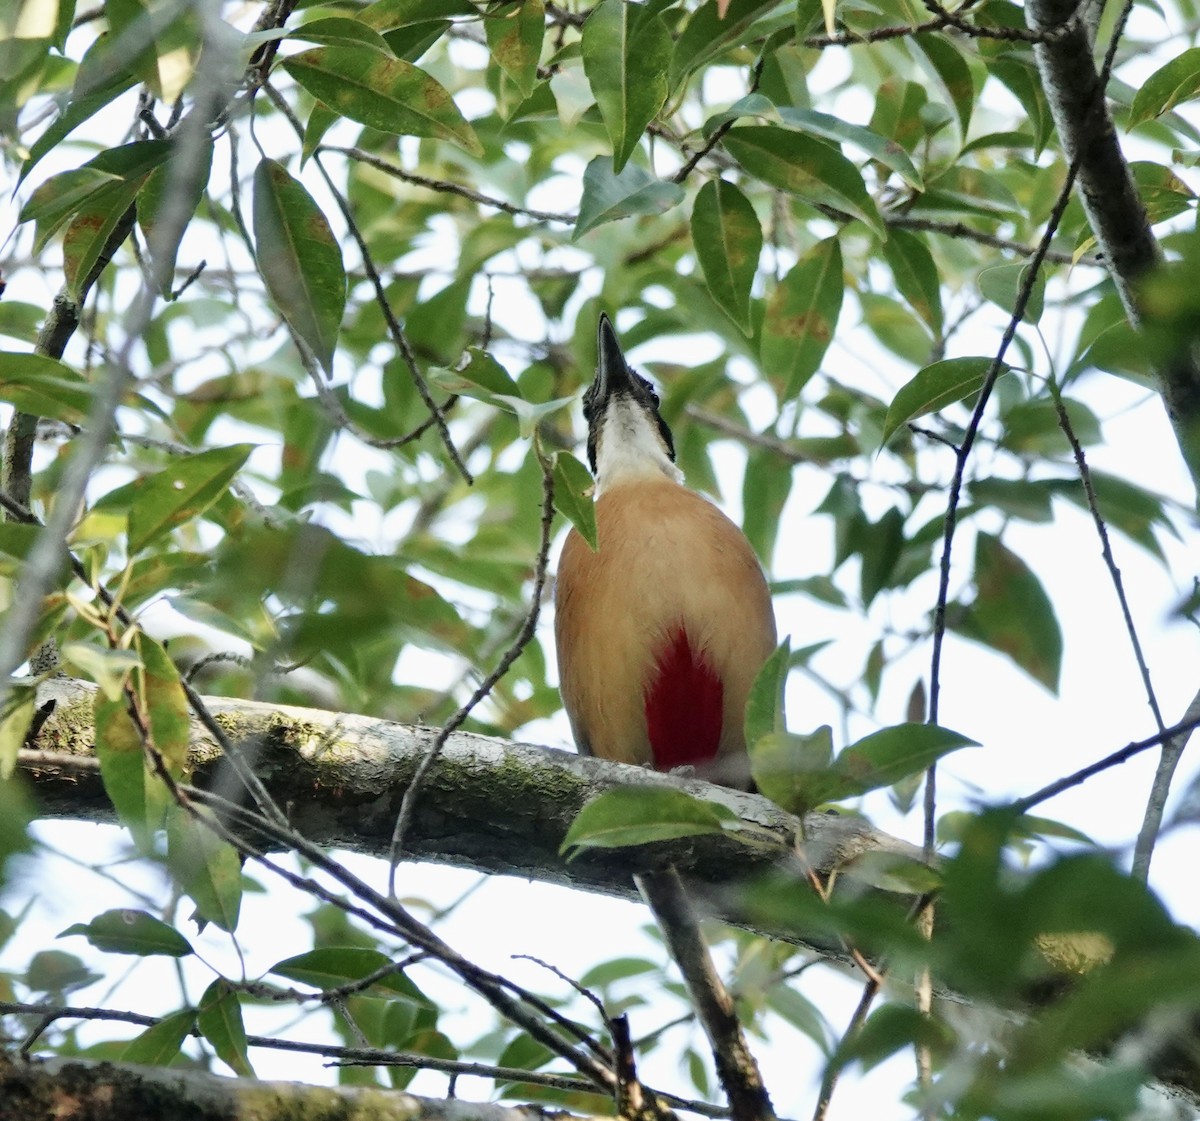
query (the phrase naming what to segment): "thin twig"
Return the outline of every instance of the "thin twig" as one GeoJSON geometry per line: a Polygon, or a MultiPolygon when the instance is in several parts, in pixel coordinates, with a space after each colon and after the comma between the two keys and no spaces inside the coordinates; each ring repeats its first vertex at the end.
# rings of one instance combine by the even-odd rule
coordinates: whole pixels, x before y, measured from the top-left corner
{"type": "Polygon", "coordinates": [[[403,850],[405,835],[412,822],[421,788],[447,740],[466,720],[477,704],[484,699],[517,659],[533,637],[540,614],[541,603],[547,575],[554,509],[554,480],[551,464],[538,453],[543,479],[543,495],[540,544],[535,562],[533,586],[530,607],[520,631],[495,667],[480,684],[466,703],[443,725],[417,769],[403,797],[393,831],[389,854],[388,895],[394,897],[396,872],[403,850]]]}
{"type": "Polygon", "coordinates": [[[1095,775],[1125,762],[1144,751],[1163,745],[1176,737],[1185,737],[1200,726],[1200,706],[1194,700],[1181,722],[1168,728],[1163,732],[1139,741],[1133,742],[1093,763],[1051,783],[1037,791],[1010,804],[1015,813],[1026,813],[1035,806],[1067,790],[1079,785],[1095,775]]]}
{"type": "Polygon", "coordinates": [[[444,180],[435,179],[407,171],[400,165],[361,148],[321,144],[317,149],[318,153],[335,153],[368,165],[398,180],[441,193],[453,194],[483,206],[490,207],[515,216],[521,216],[544,222],[551,222],[572,226],[578,221],[578,214],[543,211],[515,205],[463,185],[444,180]]]}

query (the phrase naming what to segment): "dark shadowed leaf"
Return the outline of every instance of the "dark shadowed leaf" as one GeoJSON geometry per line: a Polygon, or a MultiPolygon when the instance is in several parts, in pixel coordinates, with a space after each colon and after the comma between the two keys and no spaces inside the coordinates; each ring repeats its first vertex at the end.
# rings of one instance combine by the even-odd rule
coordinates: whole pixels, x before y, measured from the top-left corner
{"type": "Polygon", "coordinates": [[[940,279],[935,262],[924,240],[920,235],[907,230],[893,228],[883,246],[883,251],[900,293],[918,315],[937,333],[942,329],[942,309],[940,291],[940,279]]]}
{"type": "Polygon", "coordinates": [[[82,935],[97,949],[108,952],[141,956],[160,955],[182,957],[194,953],[190,943],[177,930],[144,911],[128,909],[112,909],[94,917],[90,922],[73,924],[61,933],[59,937],[82,935]]]}
{"type": "Polygon", "coordinates": [[[1061,669],[1063,641],[1053,605],[1038,578],[1026,564],[996,537],[980,532],[977,538],[975,557],[976,598],[966,612],[960,631],[1008,656],[1013,662],[1052,692],[1057,692],[1061,669]]]}
{"type": "MultiPolygon", "coordinates": [[[[393,959],[380,951],[365,947],[347,946],[324,946],[281,961],[271,967],[270,972],[322,991],[326,991],[352,985],[394,965],[393,959]]],[[[423,1008],[437,1008],[398,967],[372,981],[370,987],[360,990],[399,999],[423,1008]]]]}
{"type": "MultiPolygon", "coordinates": [[[[882,443],[886,443],[900,428],[918,418],[946,407],[975,393],[982,387],[993,360],[985,356],[945,359],[925,367],[899,390],[888,409],[882,433],[882,443]]],[[[1005,365],[1001,365],[1001,375],[1010,368],[1005,365]]]]}

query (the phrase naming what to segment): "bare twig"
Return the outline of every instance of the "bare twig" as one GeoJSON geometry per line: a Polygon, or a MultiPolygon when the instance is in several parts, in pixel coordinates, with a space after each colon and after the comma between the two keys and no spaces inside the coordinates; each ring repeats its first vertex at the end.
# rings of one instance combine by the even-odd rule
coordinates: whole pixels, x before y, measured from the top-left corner
{"type": "Polygon", "coordinates": [[[551,464],[538,454],[543,477],[543,495],[540,543],[534,567],[534,578],[530,607],[520,631],[492,671],[480,684],[469,699],[439,731],[404,795],[394,828],[389,859],[388,893],[394,897],[396,871],[403,852],[404,838],[414,816],[422,785],[450,735],[464,723],[477,704],[484,699],[517,659],[533,637],[540,614],[542,596],[547,576],[554,508],[554,482],[551,464]]]}

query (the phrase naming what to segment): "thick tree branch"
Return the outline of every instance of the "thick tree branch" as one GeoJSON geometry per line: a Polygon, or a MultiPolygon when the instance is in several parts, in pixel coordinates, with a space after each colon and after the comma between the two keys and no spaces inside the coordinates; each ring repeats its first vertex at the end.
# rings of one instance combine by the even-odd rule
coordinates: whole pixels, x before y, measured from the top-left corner
{"type": "Polygon", "coordinates": [[[173,1121],[184,1117],[198,1121],[284,1121],[301,1116],[311,1121],[545,1121],[542,1109],[447,1099],[430,1099],[387,1088],[323,1087],[291,1082],[269,1082],[221,1077],[201,1071],[60,1059],[25,1061],[0,1053],[0,1117],[34,1121],[46,1121],[66,1117],[85,1117],[101,1121],[136,1118],[142,1121],[173,1121]]]}
{"type": "MultiPolygon", "coordinates": [[[[1160,251],[1119,141],[1105,99],[1106,76],[1096,72],[1088,30],[1077,17],[1078,0],[1031,0],[1026,9],[1029,25],[1046,36],[1033,47],[1038,67],[1067,161],[1078,164],[1078,180],[1083,207],[1131,324],[1137,327],[1142,319],[1137,283],[1162,261],[1160,251]]],[[[1181,353],[1157,371],[1162,395],[1185,460],[1194,480],[1200,483],[1200,369],[1191,353],[1181,353]]]]}
{"type": "MultiPolygon", "coordinates": [[[[681,784],[696,794],[727,806],[752,825],[775,833],[786,850],[799,823],[761,797],[569,753],[459,732],[451,736],[430,772],[406,844],[407,856],[495,873],[506,873],[636,900],[633,875],[673,864],[685,878],[696,903],[706,913],[848,961],[841,942],[827,933],[774,929],[745,911],[739,884],[778,865],[779,853],[749,847],[726,837],[702,837],[614,851],[586,851],[568,863],[558,849],[580,807],[600,792],[618,785],[681,784]]],[[[289,807],[290,825],[315,842],[386,856],[399,802],[438,730],[397,724],[369,717],[211,697],[203,703],[231,739],[256,749],[256,769],[275,803],[289,807]]],[[[57,703],[21,762],[46,813],[95,820],[113,820],[94,757],[93,685],[58,677],[39,686],[37,704],[57,703]]],[[[823,878],[836,869],[853,880],[855,861],[889,855],[902,859],[919,859],[920,849],[866,827],[860,820],[816,813],[805,822],[807,860],[823,878]]],[[[191,755],[194,785],[221,787],[224,765],[214,737],[193,716],[191,755]]],[[[897,896],[902,914],[912,898],[897,896]]],[[[797,868],[796,881],[803,888],[804,874],[797,868]]]]}

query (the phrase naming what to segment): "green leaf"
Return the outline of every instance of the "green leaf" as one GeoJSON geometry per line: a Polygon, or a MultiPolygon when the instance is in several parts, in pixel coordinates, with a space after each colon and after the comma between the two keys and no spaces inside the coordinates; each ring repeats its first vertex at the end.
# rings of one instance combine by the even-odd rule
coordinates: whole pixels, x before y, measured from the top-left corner
{"type": "Polygon", "coordinates": [[[249,1062],[247,1041],[241,1013],[239,995],[225,979],[219,978],[210,985],[201,998],[197,1018],[197,1026],[203,1038],[211,1044],[220,1059],[241,1077],[254,1078],[254,1072],[249,1062]]]}
{"type": "MultiPolygon", "coordinates": [[[[141,664],[129,670],[127,685],[117,681],[112,696],[98,691],[94,703],[97,754],[105,789],[118,815],[140,846],[148,847],[153,834],[160,826],[172,797],[147,751],[152,745],[169,774],[178,781],[184,772],[190,740],[189,706],[178,673],[162,646],[142,633],[135,640],[135,652],[141,664]],[[148,743],[144,742],[142,729],[133,721],[128,708],[135,700],[148,743]]],[[[79,658],[77,648],[72,646],[71,660],[79,658]]]]}
{"type": "Polygon", "coordinates": [[[74,668],[80,670],[98,685],[102,694],[110,700],[116,701],[121,698],[127,675],[142,664],[136,651],[125,649],[110,649],[85,642],[67,642],[62,645],[62,657],[74,668]]]}
{"type": "Polygon", "coordinates": [[[605,223],[636,215],[651,215],[663,213],[683,200],[685,191],[677,184],[659,179],[638,164],[627,164],[619,174],[614,173],[611,159],[595,156],[584,171],[581,205],[572,238],[576,240],[584,234],[605,223]]]}
{"type": "Polygon", "coordinates": [[[532,93],[537,80],[537,66],[540,58],[545,29],[544,0],[511,0],[486,11],[483,22],[488,45],[494,60],[516,85],[523,97],[528,98],[532,93]]]}
{"type": "Polygon", "coordinates": [[[662,107],[667,97],[667,74],[672,48],[671,38],[663,21],[650,6],[619,0],[602,0],[591,12],[583,26],[581,47],[584,69],[612,144],[614,172],[620,173],[639,142],[646,127],[662,107]]]}
{"type": "Polygon", "coordinates": [[[122,181],[120,176],[85,165],[79,168],[59,173],[38,186],[20,211],[18,222],[36,222],[36,232],[33,247],[35,253],[39,252],[62,225],[102,188],[122,181]]]}
{"type": "Polygon", "coordinates": [[[201,807],[193,807],[194,812],[172,805],[167,818],[167,863],[178,884],[196,905],[196,917],[231,933],[237,928],[242,894],[242,861],[236,849],[195,815],[200,815],[211,820],[211,811],[201,807]]]}
{"type": "Polygon", "coordinates": [[[470,347],[464,352],[461,363],[452,370],[441,367],[429,368],[428,376],[436,385],[450,393],[468,396],[491,403],[500,395],[516,397],[521,397],[520,389],[506,369],[487,352],[476,347],[470,347]]]}
{"type": "Polygon", "coordinates": [[[560,847],[560,854],[583,848],[620,848],[683,837],[724,832],[724,823],[737,820],[736,815],[723,806],[698,799],[680,791],[665,787],[639,787],[633,786],[609,790],[586,804],[576,817],[560,847]]]}
{"type": "MultiPolygon", "coordinates": [[[[881,440],[881,447],[903,426],[920,417],[936,411],[972,395],[982,387],[993,360],[983,355],[942,360],[925,367],[899,390],[888,409],[884,422],[881,440]]],[[[1009,366],[1001,365],[1000,374],[1008,372],[1009,366]]]]}
{"type": "Polygon", "coordinates": [[[11,685],[0,715],[0,782],[7,782],[11,777],[16,766],[19,751],[25,746],[25,739],[31,727],[35,710],[35,690],[32,686],[11,685]]]}
{"type": "Polygon", "coordinates": [[[91,388],[89,383],[72,368],[57,360],[37,354],[0,351],[0,399],[31,415],[49,418],[80,426],[86,423],[91,403],[91,388]]]}
{"type": "MultiPolygon", "coordinates": [[[[985,298],[1011,315],[1015,313],[1018,296],[1030,275],[1031,264],[1009,263],[989,267],[979,274],[978,285],[980,292],[985,298]]],[[[1030,292],[1022,317],[1024,322],[1037,324],[1044,309],[1045,273],[1040,271],[1032,281],[1030,292]]]]}
{"type": "Polygon", "coordinates": [[[468,0],[377,0],[360,11],[357,18],[372,28],[382,31],[438,20],[446,20],[456,16],[478,17],[480,11],[468,0]]]}
{"type": "Polygon", "coordinates": [[[924,181],[905,149],[896,140],[883,136],[868,127],[853,124],[831,115],[813,110],[783,106],[778,109],[779,119],[788,126],[836,144],[848,142],[865,151],[870,157],[897,174],[916,191],[924,190],[924,181]]]}
{"type": "Polygon", "coordinates": [[[884,242],[887,238],[887,230],[856,166],[834,146],[801,133],[777,126],[741,126],[729,131],[723,141],[724,146],[746,171],[817,206],[828,206],[860,219],[884,242]]]}
{"type": "Polygon", "coordinates": [[[786,731],[784,692],[791,662],[790,637],[785,637],[757,674],[749,692],[744,726],[746,743],[750,746],[752,769],[754,761],[754,745],[765,736],[786,731]]]}
{"type": "Polygon", "coordinates": [[[832,758],[832,731],[828,725],[823,725],[810,734],[779,732],[770,733],[755,740],[750,749],[752,775],[761,793],[783,809],[798,816],[803,816],[826,799],[827,776],[832,758]]]}
{"type": "Polygon", "coordinates": [[[430,137],[451,141],[479,157],[484,151],[473,128],[463,117],[449,92],[427,73],[408,62],[357,45],[335,45],[311,49],[283,60],[282,67],[313,96],[349,119],[390,134],[430,137]]]}
{"type": "Polygon", "coordinates": [[[598,551],[598,533],[592,494],[594,482],[586,466],[568,452],[558,451],[553,457],[554,506],[583,537],[593,552],[598,551]]]}
{"type": "Polygon", "coordinates": [[[172,291],[176,260],[182,230],[179,224],[182,219],[191,220],[201,203],[210,179],[214,147],[210,137],[189,136],[186,144],[172,143],[166,160],[155,167],[145,181],[137,200],[137,220],[145,234],[150,251],[157,256],[155,262],[156,275],[161,281],[163,295],[169,297],[172,291]],[[167,232],[173,236],[170,245],[164,242],[167,232]],[[164,224],[164,216],[170,216],[171,221],[164,224]]]}
{"type": "Polygon", "coordinates": [[[893,228],[883,246],[884,255],[901,295],[934,332],[941,333],[943,316],[940,294],[940,279],[936,265],[923,237],[908,230],[893,228]]]}
{"type": "Polygon", "coordinates": [[[84,935],[90,944],[101,951],[138,956],[159,956],[184,957],[194,952],[188,940],[172,927],[144,911],[128,909],[112,909],[94,917],[88,924],[76,923],[61,932],[58,937],[84,935]]]}
{"type": "Polygon", "coordinates": [[[169,1066],[179,1054],[184,1043],[196,1026],[196,1012],[192,1009],[185,1009],[165,1017],[148,1028],[126,1045],[120,1056],[121,1062],[151,1066],[169,1066]]]}
{"type": "Polygon", "coordinates": [[[858,796],[872,790],[893,785],[908,776],[922,772],[946,754],[967,746],[978,746],[977,742],[952,730],[930,724],[906,723],[875,732],[843,750],[836,759],[832,776],[842,792],[834,796],[838,798],[858,796]]]}
{"type": "Polygon", "coordinates": [[[730,0],[723,12],[717,0],[707,0],[691,14],[676,43],[670,61],[670,88],[674,91],[691,74],[721,54],[747,39],[752,25],[760,18],[778,7],[778,0],[730,0]]]}
{"type": "MultiPolygon", "coordinates": [[[[364,947],[346,946],[323,946],[279,962],[270,967],[270,972],[322,991],[327,991],[351,985],[393,964],[393,959],[380,951],[364,947]]],[[[400,969],[374,980],[363,992],[397,998],[421,1008],[432,1009],[437,1008],[400,969]]]]}
{"type": "Polygon", "coordinates": [[[545,418],[566,409],[576,401],[574,396],[555,399],[544,402],[529,402],[520,397],[504,394],[495,395],[494,401],[497,405],[514,413],[517,418],[519,433],[522,439],[532,439],[538,426],[545,418]]]}
{"type": "Polygon", "coordinates": [[[162,470],[137,480],[106,497],[106,505],[129,500],[129,554],[136,554],[180,525],[201,515],[224,495],[230,482],[254,449],[254,445],[240,444],[171,459],[162,470]]]}
{"type": "Polygon", "coordinates": [[[958,121],[960,140],[966,140],[975,102],[975,91],[970,69],[959,47],[948,37],[923,35],[912,37],[908,42],[913,53],[919,62],[925,64],[927,69],[941,87],[949,105],[954,109],[958,121]]]}
{"type": "Polygon", "coordinates": [[[1034,573],[996,537],[980,532],[977,538],[975,557],[976,598],[967,610],[960,631],[1008,656],[1019,667],[1052,692],[1057,692],[1061,670],[1063,640],[1052,602],[1034,573]]]}
{"type": "Polygon", "coordinates": [[[135,84],[136,79],[122,59],[115,58],[111,35],[106,34],[99,37],[89,48],[78,68],[74,87],[66,106],[58,117],[32,143],[17,180],[18,187],[46,154],[55,149],[66,136],[135,84]]]}
{"type": "Polygon", "coordinates": [[[332,373],[332,361],[345,306],[346,280],[340,248],[321,210],[302,185],[274,160],[263,159],[255,170],[253,220],[258,265],[272,299],[292,328],[311,348],[326,370],[332,373]]]}
{"type": "Polygon", "coordinates": [[[694,250],[709,290],[714,299],[747,337],[752,336],[751,291],[756,274],[763,243],[761,228],[752,204],[734,184],[722,179],[706,182],[697,195],[691,218],[691,231],[694,250]]]}
{"type": "Polygon", "coordinates": [[[123,217],[130,211],[145,179],[141,177],[111,184],[96,191],[70,221],[63,238],[63,271],[68,292],[75,301],[82,300],[84,287],[89,275],[100,260],[106,246],[123,217]]]}
{"type": "Polygon", "coordinates": [[[85,987],[102,979],[102,975],[93,972],[75,955],[57,950],[40,950],[30,960],[23,979],[27,988],[36,993],[62,994],[85,987]]]}
{"type": "Polygon", "coordinates": [[[288,31],[288,38],[308,42],[327,44],[342,44],[366,47],[386,54],[390,52],[387,42],[378,31],[361,20],[337,16],[332,16],[311,20],[288,31]]]}
{"type": "Polygon", "coordinates": [[[845,285],[839,238],[833,237],[819,243],[806,253],[775,288],[768,300],[762,327],[761,366],[775,387],[781,402],[794,400],[818,369],[836,331],[845,285]]]}
{"type": "Polygon", "coordinates": [[[1162,66],[1146,79],[1135,95],[1130,109],[1127,129],[1131,130],[1139,124],[1152,119],[1173,108],[1182,102],[1194,99],[1200,92],[1200,48],[1193,47],[1186,50],[1162,66]]]}

